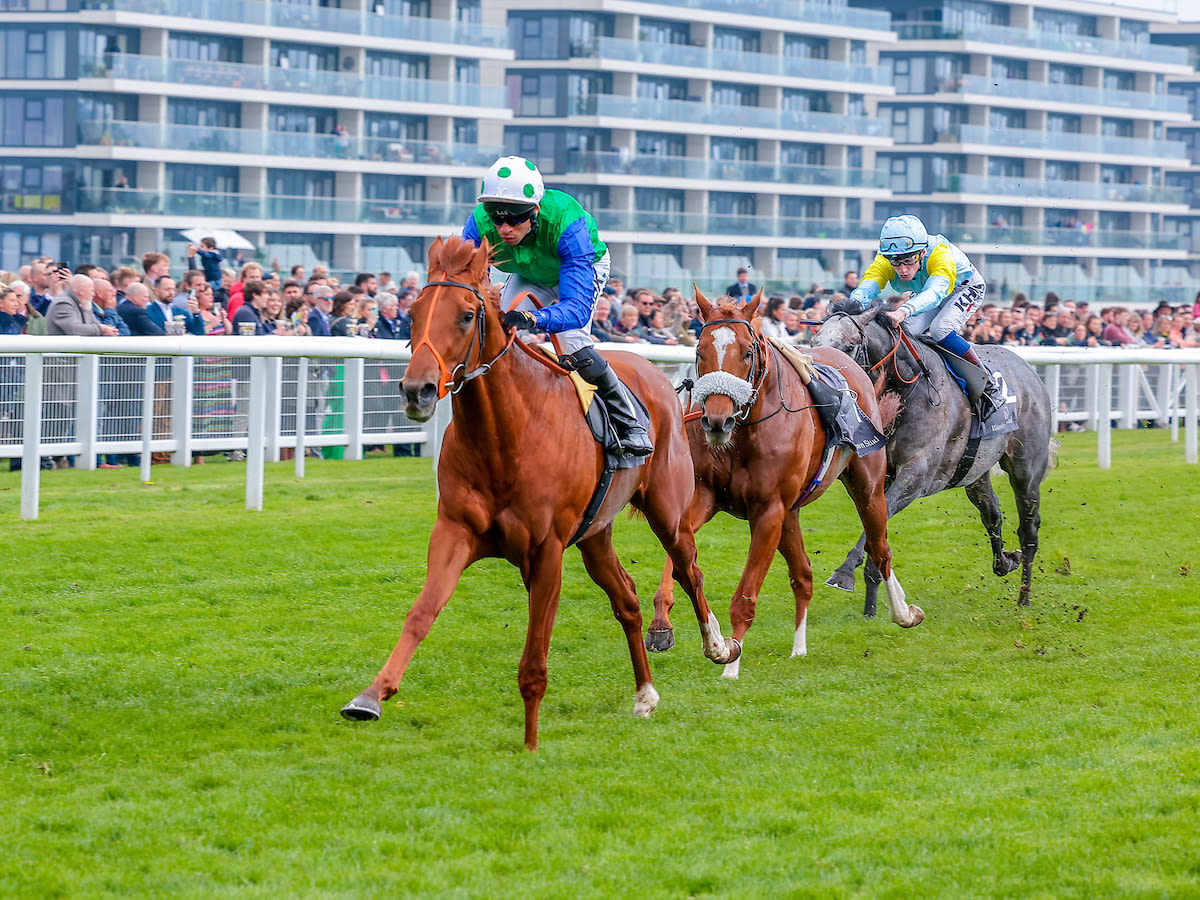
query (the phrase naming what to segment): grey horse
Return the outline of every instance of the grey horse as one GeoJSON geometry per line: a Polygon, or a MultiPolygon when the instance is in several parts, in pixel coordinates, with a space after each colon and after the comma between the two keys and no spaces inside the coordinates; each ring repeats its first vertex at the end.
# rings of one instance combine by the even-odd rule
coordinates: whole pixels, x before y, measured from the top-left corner
{"type": "MultiPolygon", "coordinates": [[[[1016,431],[971,442],[971,405],[932,347],[897,332],[880,313],[884,306],[878,301],[861,313],[835,312],[822,324],[813,344],[837,348],[854,358],[872,376],[878,394],[895,393],[902,402],[887,449],[887,505],[890,518],[916,500],[961,485],[978,510],[992,546],[994,574],[1004,576],[1023,565],[1018,604],[1028,606],[1040,523],[1040,486],[1052,459],[1050,403],[1046,389],[1032,367],[1009,350],[999,346],[978,346],[979,357],[1002,377],[1016,403],[1016,431]],[[1000,503],[991,483],[990,471],[997,462],[1008,475],[1018,506],[1020,551],[1005,551],[1000,503]]],[[[856,567],[864,562],[864,541],[862,537],[826,583],[850,592],[854,588],[856,567]]],[[[874,617],[880,575],[867,561],[865,616],[874,617]]]]}

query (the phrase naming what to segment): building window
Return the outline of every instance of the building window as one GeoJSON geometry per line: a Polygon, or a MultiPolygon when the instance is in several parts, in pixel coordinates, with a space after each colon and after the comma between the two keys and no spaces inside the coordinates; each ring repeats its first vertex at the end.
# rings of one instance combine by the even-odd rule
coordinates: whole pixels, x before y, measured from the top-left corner
{"type": "Polygon", "coordinates": [[[428,132],[426,117],[371,113],[367,113],[363,121],[367,137],[392,141],[415,141],[426,140],[428,132]]]}
{"type": "Polygon", "coordinates": [[[241,104],[233,102],[168,98],[168,120],[171,124],[219,128],[241,128],[241,104]]]}
{"type": "Polygon", "coordinates": [[[676,21],[647,18],[641,18],[639,22],[638,38],[640,42],[659,44],[688,44],[690,40],[690,30],[687,23],[676,21]]]}
{"type": "Polygon", "coordinates": [[[761,53],[761,37],[759,31],[722,27],[714,27],[713,42],[713,48],[720,51],[739,53],[761,53]]]}
{"type": "Polygon", "coordinates": [[[193,60],[214,61],[238,63],[242,62],[242,41],[238,38],[180,32],[172,32],[168,41],[168,54],[171,59],[180,60],[193,60]]]}
{"type": "Polygon", "coordinates": [[[68,213],[73,211],[69,198],[64,197],[65,167],[62,163],[46,163],[31,160],[26,162],[9,160],[0,169],[0,210],[6,213],[68,213]]]}
{"type": "Polygon", "coordinates": [[[62,97],[41,95],[30,96],[9,94],[3,98],[3,124],[0,130],[0,143],[6,146],[64,146],[66,130],[65,124],[65,102],[62,97]]]}
{"type": "Polygon", "coordinates": [[[0,72],[4,78],[17,79],[62,79],[67,77],[66,66],[66,30],[61,28],[48,28],[37,26],[0,28],[0,72]]]}
{"type": "Polygon", "coordinates": [[[366,55],[365,74],[372,77],[404,79],[427,80],[429,76],[429,57],[395,53],[370,52],[366,55]]]}
{"type": "Polygon", "coordinates": [[[231,166],[209,166],[186,164],[167,164],[166,169],[166,181],[170,190],[203,193],[218,193],[222,194],[237,193],[239,188],[239,168],[231,166]]]}
{"type": "Polygon", "coordinates": [[[688,99],[688,85],[685,79],[664,78],[645,76],[639,76],[637,83],[637,97],[641,99],[660,101],[683,101],[688,99]]]}
{"type": "Polygon", "coordinates": [[[335,110],[329,109],[272,105],[269,110],[269,130],[276,132],[315,134],[331,134],[337,122],[337,114],[335,110]]]}
{"type": "Polygon", "coordinates": [[[298,70],[338,71],[338,49],[334,47],[327,47],[315,45],[293,44],[272,41],[270,51],[270,66],[298,70]]]}
{"type": "Polygon", "coordinates": [[[637,136],[637,155],[683,157],[687,156],[686,143],[686,138],[682,135],[666,133],[648,132],[639,132],[637,136]]]}

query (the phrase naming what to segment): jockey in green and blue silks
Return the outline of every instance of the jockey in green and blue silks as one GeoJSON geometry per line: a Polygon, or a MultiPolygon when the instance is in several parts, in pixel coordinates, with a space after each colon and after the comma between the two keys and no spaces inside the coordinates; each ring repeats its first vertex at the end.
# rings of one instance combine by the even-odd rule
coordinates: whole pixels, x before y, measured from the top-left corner
{"type": "Polygon", "coordinates": [[[961,336],[960,331],[985,295],[986,283],[966,254],[940,234],[930,235],[920,219],[912,214],[887,218],[881,230],[878,253],[849,297],[849,302],[860,310],[866,308],[887,285],[905,297],[902,305],[885,313],[897,329],[906,320],[910,320],[909,329],[913,334],[928,334],[936,343],[980,368],[986,376],[982,397],[984,417],[1003,405],[1003,391],[989,370],[982,365],[973,346],[961,336]]]}
{"type": "Polygon", "coordinates": [[[485,237],[493,250],[493,266],[508,274],[501,295],[501,308],[507,310],[519,295],[530,292],[544,305],[539,310],[528,297],[504,314],[504,327],[557,334],[576,372],[599,389],[615,424],[623,453],[644,456],[654,451],[647,432],[637,419],[633,401],[605,359],[595,349],[589,327],[595,306],[608,281],[611,255],[599,236],[595,219],[569,194],[544,188],[543,178],[533,162],[517,156],[499,158],[484,176],[477,199],[478,203],[462,229],[462,237],[479,246],[485,237]]]}

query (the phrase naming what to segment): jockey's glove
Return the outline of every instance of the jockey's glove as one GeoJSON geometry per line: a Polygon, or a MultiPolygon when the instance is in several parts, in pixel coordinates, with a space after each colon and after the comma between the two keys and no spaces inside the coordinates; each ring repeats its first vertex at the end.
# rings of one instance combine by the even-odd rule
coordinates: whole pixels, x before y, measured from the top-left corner
{"type": "Polygon", "coordinates": [[[521,310],[510,310],[504,314],[502,321],[503,326],[506,330],[514,328],[519,331],[531,331],[537,329],[537,324],[535,316],[527,311],[521,310]]]}

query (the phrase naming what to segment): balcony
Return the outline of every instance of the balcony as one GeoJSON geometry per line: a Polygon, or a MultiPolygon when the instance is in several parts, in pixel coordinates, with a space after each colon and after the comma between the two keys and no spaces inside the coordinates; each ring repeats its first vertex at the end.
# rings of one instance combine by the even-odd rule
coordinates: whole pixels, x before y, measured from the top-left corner
{"type": "Polygon", "coordinates": [[[604,232],[661,232],[666,238],[672,234],[703,235],[726,239],[731,236],[810,238],[820,240],[876,241],[879,227],[873,222],[850,222],[838,220],[723,214],[698,214],[679,211],[650,211],[600,210],[594,212],[597,223],[604,232]]]}
{"type": "Polygon", "coordinates": [[[851,9],[843,3],[818,3],[801,0],[709,0],[653,0],[659,5],[719,12],[727,14],[757,16],[811,23],[849,27],[886,32],[892,30],[890,13],[860,8],[851,9]]]}
{"type": "Polygon", "coordinates": [[[576,42],[570,50],[573,57],[596,58],[697,69],[715,70],[731,74],[740,73],[780,77],[802,78],[885,86],[891,83],[890,71],[884,67],[851,64],[829,60],[793,57],[758,53],[743,53],[679,44],[635,41],[601,37],[589,42],[576,42]]]}
{"type": "Polygon", "coordinates": [[[658,100],[603,94],[570,98],[568,116],[596,116],[647,121],[652,120],[699,124],[873,137],[887,137],[890,125],[882,119],[817,112],[781,110],[750,106],[707,104],[689,101],[658,100]]]}
{"type": "Polygon", "coordinates": [[[446,20],[409,16],[379,15],[366,10],[352,11],[312,5],[260,2],[256,0],[81,0],[80,7],[84,10],[103,10],[189,18],[228,25],[233,24],[257,25],[301,29],[318,35],[322,32],[361,35],[371,37],[495,48],[508,48],[508,29],[446,20]]]}
{"type": "Polygon", "coordinates": [[[980,76],[964,75],[938,85],[940,92],[976,94],[1002,98],[1017,98],[1042,102],[1046,101],[1091,106],[1141,110],[1151,112],[1188,113],[1187,98],[1177,95],[1115,90],[1014,79],[986,78],[980,76]]]}
{"type": "Polygon", "coordinates": [[[1183,160],[1187,158],[1187,146],[1179,142],[1062,132],[1050,132],[1025,129],[999,129],[982,126],[960,125],[941,130],[936,137],[937,141],[994,146],[1031,148],[1070,152],[1183,160]]]}
{"type": "Polygon", "coordinates": [[[1109,249],[1186,250],[1184,238],[1178,234],[1159,232],[1144,232],[1067,228],[1034,228],[985,226],[976,228],[964,227],[957,243],[1014,246],[1046,247],[1071,249],[1090,248],[1109,249]]]}
{"type": "Polygon", "coordinates": [[[933,187],[934,192],[1009,196],[1017,198],[1042,198],[1089,202],[1121,202],[1183,205],[1186,201],[1184,189],[1179,188],[1109,183],[1060,181],[1043,181],[1021,177],[957,175],[935,176],[933,187]]]}
{"type": "Polygon", "coordinates": [[[760,182],[778,184],[885,189],[889,183],[885,172],[875,169],[853,169],[764,163],[749,161],[718,160],[652,155],[637,155],[623,159],[619,153],[571,153],[567,159],[568,173],[593,173],[662,178],[677,178],[691,181],[760,182]]]}
{"type": "Polygon", "coordinates": [[[503,153],[503,148],[464,144],[411,141],[287,132],[266,132],[247,129],[110,121],[80,121],[78,131],[79,145],[143,148],[197,152],[213,152],[327,159],[338,159],[438,165],[486,167],[503,153]]]}
{"type": "Polygon", "coordinates": [[[109,54],[104,57],[79,57],[79,78],[108,78],[178,84],[199,85],[218,88],[269,91],[402,102],[506,109],[507,102],[505,88],[427,80],[397,79],[318,70],[296,69],[212,61],[188,60],[171,60],[163,57],[126,54],[109,54]]]}
{"type": "Polygon", "coordinates": [[[1082,54],[1092,57],[1098,56],[1186,66],[1189,62],[1186,49],[1156,44],[1128,41],[1116,41],[1089,36],[1062,34],[1038,30],[1030,30],[994,25],[971,24],[958,29],[948,29],[937,23],[897,24],[894,29],[902,40],[965,40],[1048,51],[1082,54]]]}
{"type": "Polygon", "coordinates": [[[284,220],[296,226],[306,222],[319,228],[324,222],[447,226],[460,227],[476,204],[447,204],[409,201],[397,198],[357,200],[339,198],[147,190],[107,188],[103,189],[82,189],[77,192],[76,212],[83,213],[191,218],[216,218],[224,220],[284,220]]]}

